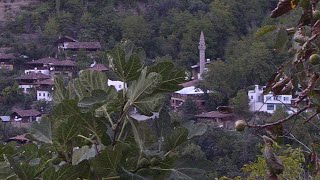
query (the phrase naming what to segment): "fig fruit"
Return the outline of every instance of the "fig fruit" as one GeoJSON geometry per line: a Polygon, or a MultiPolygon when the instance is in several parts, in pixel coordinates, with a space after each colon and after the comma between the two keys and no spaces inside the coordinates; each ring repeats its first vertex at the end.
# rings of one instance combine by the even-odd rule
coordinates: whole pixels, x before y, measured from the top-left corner
{"type": "Polygon", "coordinates": [[[320,62],[320,55],[316,54],[312,54],[309,59],[309,63],[313,65],[318,65],[320,62]]]}
{"type": "Polygon", "coordinates": [[[159,159],[155,157],[153,157],[150,162],[151,166],[158,166],[160,163],[159,159]]]}
{"type": "Polygon", "coordinates": [[[314,21],[316,21],[320,19],[320,11],[318,10],[314,10],[312,13],[314,21]]]}
{"type": "Polygon", "coordinates": [[[138,167],[141,168],[147,168],[150,164],[149,160],[146,158],[141,158],[138,163],[138,167]]]}
{"type": "Polygon", "coordinates": [[[243,120],[237,120],[235,123],[235,128],[236,130],[241,132],[242,131],[244,130],[246,126],[246,122],[243,120]]]}

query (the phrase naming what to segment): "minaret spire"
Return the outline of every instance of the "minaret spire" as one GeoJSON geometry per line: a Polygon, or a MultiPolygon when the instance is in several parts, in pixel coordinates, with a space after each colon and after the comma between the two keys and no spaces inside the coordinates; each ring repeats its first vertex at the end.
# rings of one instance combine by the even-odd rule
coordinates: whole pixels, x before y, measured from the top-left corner
{"type": "Polygon", "coordinates": [[[201,31],[199,43],[198,50],[199,48],[199,56],[200,70],[199,75],[200,75],[199,79],[202,79],[202,75],[204,71],[205,67],[205,49],[206,49],[204,36],[203,31],[201,31]]]}

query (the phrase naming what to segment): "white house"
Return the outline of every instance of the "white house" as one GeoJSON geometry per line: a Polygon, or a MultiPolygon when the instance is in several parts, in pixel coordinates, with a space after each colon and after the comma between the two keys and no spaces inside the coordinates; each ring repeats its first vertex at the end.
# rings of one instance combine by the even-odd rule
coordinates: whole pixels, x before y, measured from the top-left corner
{"type": "Polygon", "coordinates": [[[47,69],[39,69],[36,67],[33,69],[29,69],[25,70],[25,74],[36,73],[41,73],[49,76],[50,75],[50,71],[47,69]]]}
{"type": "Polygon", "coordinates": [[[109,79],[108,78],[108,83],[107,81],[108,86],[114,86],[118,92],[119,91],[122,90],[124,87],[124,83],[121,81],[113,81],[109,79]]]}
{"type": "Polygon", "coordinates": [[[255,85],[255,87],[253,90],[249,90],[248,92],[250,111],[256,112],[257,111],[262,112],[273,113],[276,109],[284,106],[288,113],[291,113],[296,112],[297,108],[292,107],[292,95],[273,95],[272,92],[271,92],[267,94],[263,94],[263,90],[266,86],[261,86],[255,85]]]}

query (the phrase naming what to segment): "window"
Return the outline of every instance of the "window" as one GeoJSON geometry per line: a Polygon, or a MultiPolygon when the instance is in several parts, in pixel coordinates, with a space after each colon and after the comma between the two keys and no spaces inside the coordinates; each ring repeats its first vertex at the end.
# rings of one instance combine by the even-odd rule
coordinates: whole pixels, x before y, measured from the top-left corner
{"type": "Polygon", "coordinates": [[[271,96],[267,96],[266,99],[266,101],[271,100],[271,96]]]}
{"type": "Polygon", "coordinates": [[[285,101],[289,101],[289,97],[284,97],[283,100],[285,101]]]}
{"type": "Polygon", "coordinates": [[[279,100],[280,101],[281,100],[281,96],[274,96],[274,100],[279,100]]]}
{"type": "Polygon", "coordinates": [[[267,110],[274,110],[274,105],[272,104],[267,104],[267,110]]]}
{"type": "Polygon", "coordinates": [[[262,96],[258,96],[258,102],[262,102],[263,98],[262,96]]]}
{"type": "Polygon", "coordinates": [[[41,95],[41,93],[39,93],[39,98],[41,95]]]}
{"type": "Polygon", "coordinates": [[[253,99],[253,96],[251,96],[251,99],[253,99]]]}
{"type": "Polygon", "coordinates": [[[44,98],[45,97],[45,93],[43,93],[44,98]]]}

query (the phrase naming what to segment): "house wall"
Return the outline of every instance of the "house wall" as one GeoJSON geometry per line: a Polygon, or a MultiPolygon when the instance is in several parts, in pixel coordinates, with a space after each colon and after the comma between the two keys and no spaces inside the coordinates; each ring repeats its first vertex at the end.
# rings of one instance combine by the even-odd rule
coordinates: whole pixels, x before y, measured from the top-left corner
{"type": "Polygon", "coordinates": [[[49,91],[37,90],[37,100],[41,100],[52,101],[52,95],[49,91]]]}
{"type": "Polygon", "coordinates": [[[42,118],[40,116],[38,117],[25,117],[21,118],[20,116],[17,116],[17,114],[13,114],[11,117],[11,125],[15,127],[22,128],[30,128],[32,123],[32,122],[37,121],[38,121],[42,118]]]}
{"type": "Polygon", "coordinates": [[[274,113],[274,112],[277,108],[285,106],[287,110],[288,113],[290,114],[297,111],[297,109],[292,107],[291,101],[292,99],[292,95],[282,95],[274,96],[271,91],[269,94],[264,95],[263,92],[263,87],[260,87],[256,84],[254,90],[252,90],[248,91],[248,97],[250,101],[249,103],[250,109],[250,111],[254,112],[258,111],[261,112],[274,113]]]}
{"type": "Polygon", "coordinates": [[[172,108],[176,110],[181,106],[182,106],[184,102],[188,99],[190,99],[194,102],[198,109],[202,110],[206,108],[205,103],[205,99],[204,101],[202,95],[196,94],[198,95],[182,95],[174,93],[172,95],[170,103],[172,108]]]}
{"type": "Polygon", "coordinates": [[[63,76],[72,78],[73,74],[71,71],[59,71],[53,70],[55,71],[51,71],[50,75],[51,79],[53,79],[57,76],[62,75],[63,76]]]}
{"type": "Polygon", "coordinates": [[[19,85],[19,88],[22,89],[23,93],[29,93],[31,89],[33,89],[34,86],[32,85],[19,85]]]}
{"type": "Polygon", "coordinates": [[[0,69],[3,69],[12,71],[13,69],[13,65],[12,64],[8,64],[0,63],[0,69]]]}
{"type": "Polygon", "coordinates": [[[36,73],[41,73],[49,76],[50,75],[50,71],[47,69],[39,70],[41,69],[27,69],[29,70],[25,70],[25,74],[28,74],[33,72],[36,73]]]}
{"type": "Polygon", "coordinates": [[[118,92],[119,91],[122,90],[124,85],[122,81],[113,81],[108,79],[108,86],[114,86],[118,92]]]}

